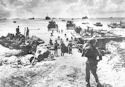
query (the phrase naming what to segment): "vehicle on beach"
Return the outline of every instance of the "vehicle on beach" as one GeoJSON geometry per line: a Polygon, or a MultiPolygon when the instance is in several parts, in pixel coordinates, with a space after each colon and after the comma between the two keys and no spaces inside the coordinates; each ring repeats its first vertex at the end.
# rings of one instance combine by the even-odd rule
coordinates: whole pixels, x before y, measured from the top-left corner
{"type": "Polygon", "coordinates": [[[96,22],[98,23],[94,24],[96,26],[101,27],[104,26],[100,23],[102,22],[96,22]]]}
{"type": "Polygon", "coordinates": [[[60,21],[64,22],[67,21],[63,19],[60,21]]]}
{"type": "Polygon", "coordinates": [[[83,19],[88,19],[88,17],[86,16],[84,17],[81,18],[83,19]]]}
{"type": "Polygon", "coordinates": [[[76,27],[75,30],[76,33],[81,34],[79,33],[83,30],[82,29],[79,25],[79,27],[76,27]]]}
{"type": "Polygon", "coordinates": [[[118,27],[121,28],[125,28],[125,22],[120,21],[120,23],[118,27]]]}
{"type": "Polygon", "coordinates": [[[76,26],[75,25],[73,22],[74,21],[67,21],[66,26],[67,30],[74,30],[76,26]]]}
{"type": "Polygon", "coordinates": [[[58,31],[58,26],[55,21],[51,20],[52,21],[49,21],[48,27],[48,31],[50,31],[54,30],[58,31]]]}
{"type": "Polygon", "coordinates": [[[118,24],[116,23],[112,23],[107,25],[109,26],[107,27],[116,28],[117,28],[118,24]]]}

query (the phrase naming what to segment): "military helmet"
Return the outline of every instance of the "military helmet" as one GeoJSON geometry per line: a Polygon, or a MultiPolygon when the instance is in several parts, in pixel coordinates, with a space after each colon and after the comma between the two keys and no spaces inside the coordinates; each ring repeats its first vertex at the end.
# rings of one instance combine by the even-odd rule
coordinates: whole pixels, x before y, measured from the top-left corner
{"type": "Polygon", "coordinates": [[[94,38],[92,38],[86,42],[90,43],[92,45],[96,44],[97,40],[94,38]]]}

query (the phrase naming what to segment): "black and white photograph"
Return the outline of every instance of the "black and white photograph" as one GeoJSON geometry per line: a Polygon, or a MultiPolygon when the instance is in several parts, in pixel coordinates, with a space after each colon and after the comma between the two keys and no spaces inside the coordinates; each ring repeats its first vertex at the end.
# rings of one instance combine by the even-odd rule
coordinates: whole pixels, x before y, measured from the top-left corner
{"type": "Polygon", "coordinates": [[[0,0],[0,87],[125,87],[125,0],[0,0]]]}

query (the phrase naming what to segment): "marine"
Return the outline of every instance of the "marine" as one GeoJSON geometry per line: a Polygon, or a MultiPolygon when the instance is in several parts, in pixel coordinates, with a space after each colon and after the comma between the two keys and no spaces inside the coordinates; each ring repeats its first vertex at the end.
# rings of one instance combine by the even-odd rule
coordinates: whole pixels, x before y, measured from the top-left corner
{"type": "Polygon", "coordinates": [[[98,48],[96,46],[96,40],[94,39],[90,39],[92,40],[89,40],[83,48],[82,55],[83,56],[87,57],[86,66],[86,83],[87,81],[86,87],[91,87],[90,82],[90,70],[93,75],[97,84],[97,87],[101,87],[100,81],[99,81],[97,73],[97,65],[100,60],[102,60],[102,55],[98,48]],[[96,58],[99,56],[99,59],[96,58]]]}

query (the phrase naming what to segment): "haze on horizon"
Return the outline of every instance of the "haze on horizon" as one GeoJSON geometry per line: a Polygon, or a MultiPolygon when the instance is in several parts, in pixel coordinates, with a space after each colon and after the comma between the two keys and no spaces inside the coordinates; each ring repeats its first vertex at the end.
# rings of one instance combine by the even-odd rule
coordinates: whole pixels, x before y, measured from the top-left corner
{"type": "Polygon", "coordinates": [[[93,17],[125,17],[125,0],[0,0],[0,18],[22,18],[37,17],[41,17],[43,18],[48,15],[51,17],[62,17],[66,18],[71,17],[76,17],[80,18],[84,16],[93,17]]]}

